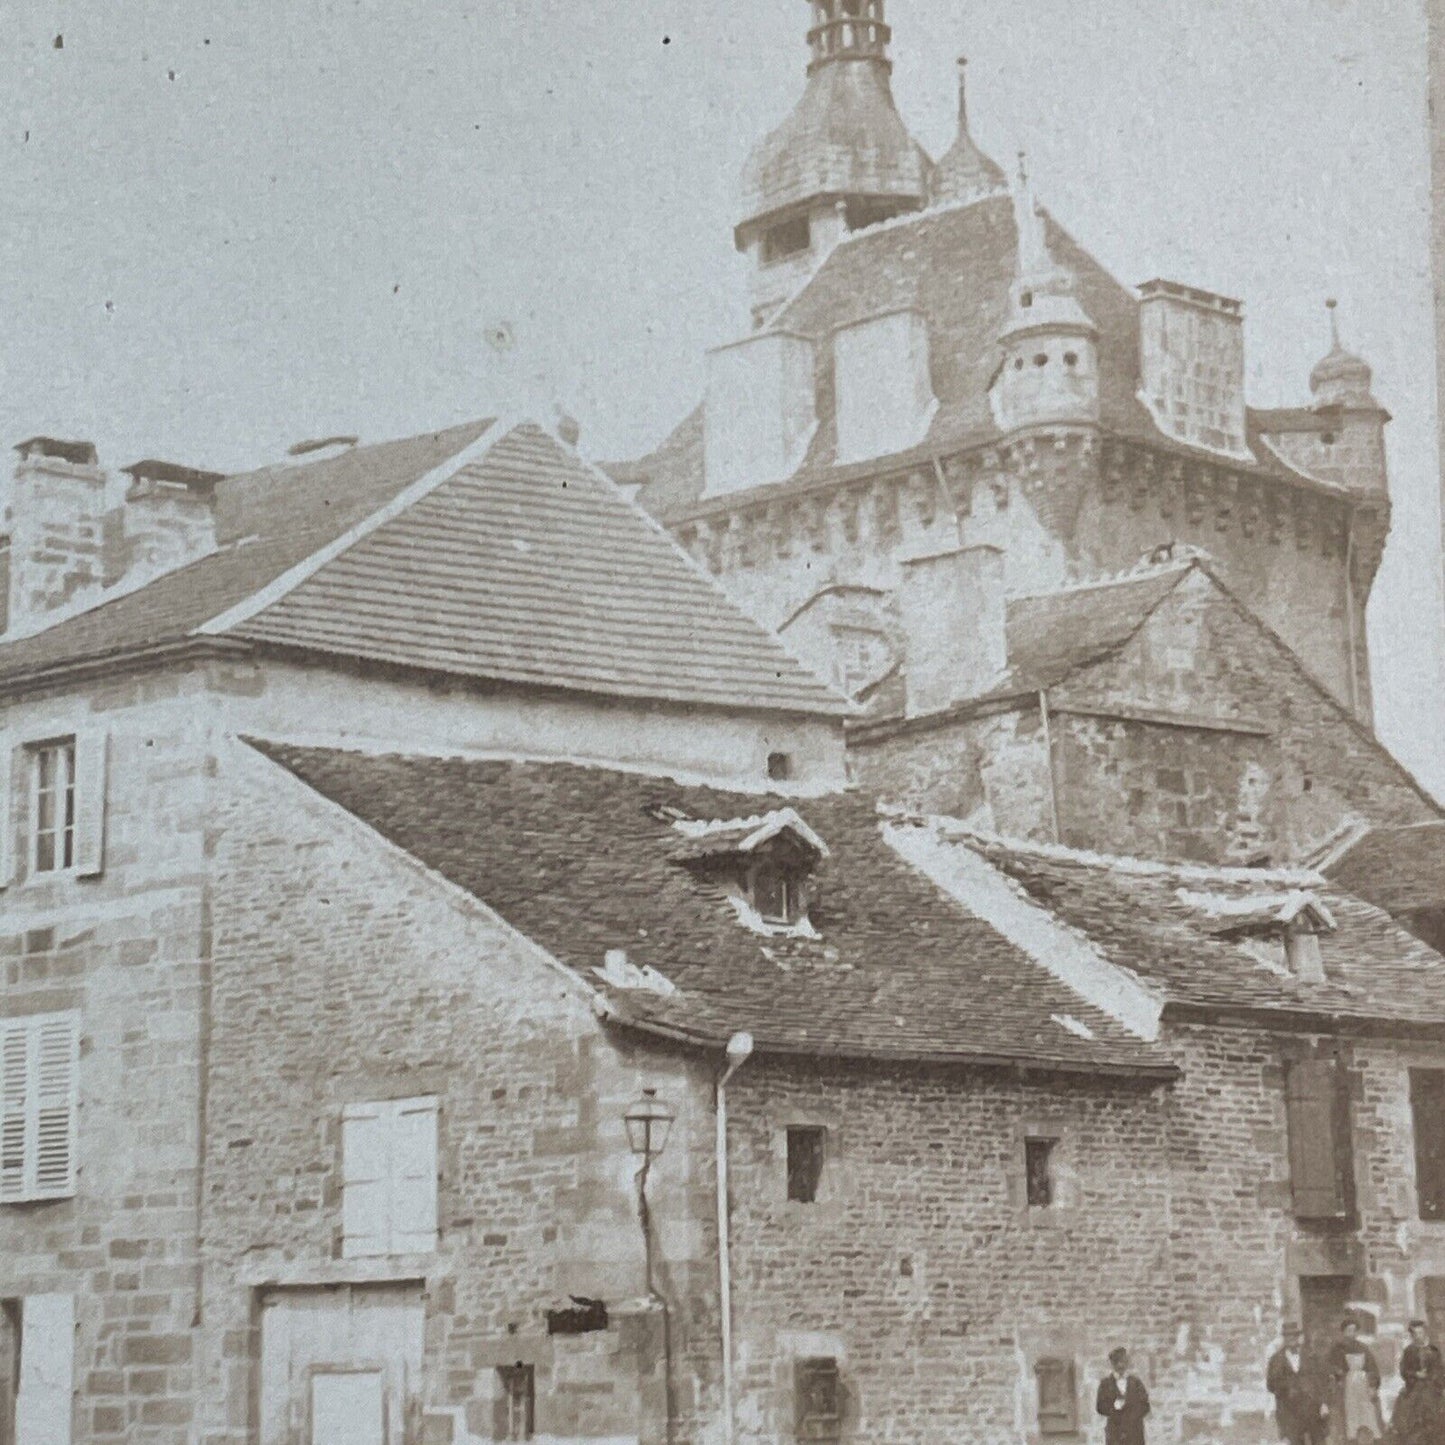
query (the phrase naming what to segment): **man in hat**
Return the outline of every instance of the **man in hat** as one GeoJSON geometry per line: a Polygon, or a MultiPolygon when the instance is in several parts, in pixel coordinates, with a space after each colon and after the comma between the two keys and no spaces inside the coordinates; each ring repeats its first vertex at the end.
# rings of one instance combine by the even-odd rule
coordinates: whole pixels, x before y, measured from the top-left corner
{"type": "Polygon", "coordinates": [[[1266,1387],[1275,1399],[1275,1416],[1281,1439],[1292,1445],[1320,1445],[1326,1435],[1327,1417],[1321,1392],[1301,1352],[1302,1332],[1297,1324],[1287,1323],[1282,1330],[1282,1346],[1267,1360],[1266,1387]]]}
{"type": "Polygon", "coordinates": [[[1105,1419],[1105,1445],[1145,1445],[1144,1420],[1151,1408],[1147,1391],[1141,1380],[1129,1371],[1129,1353],[1122,1345],[1112,1350],[1108,1356],[1111,1370],[1100,1382],[1096,1397],[1096,1412],[1105,1419]]]}
{"type": "Polygon", "coordinates": [[[1440,1351],[1429,1339],[1428,1327],[1424,1319],[1410,1321],[1410,1341],[1401,1354],[1400,1371],[1404,1384],[1395,1406],[1393,1428],[1400,1445],[1440,1445],[1445,1439],[1445,1400],[1441,1397],[1445,1388],[1445,1364],[1440,1351]]]}

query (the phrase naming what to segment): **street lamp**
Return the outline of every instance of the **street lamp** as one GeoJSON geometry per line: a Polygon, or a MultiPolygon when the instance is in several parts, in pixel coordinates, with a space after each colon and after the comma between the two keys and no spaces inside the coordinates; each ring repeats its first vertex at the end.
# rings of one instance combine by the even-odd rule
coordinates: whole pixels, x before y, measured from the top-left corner
{"type": "Polygon", "coordinates": [[[646,1192],[646,1184],[652,1163],[663,1151],[675,1116],[652,1088],[644,1088],[639,1099],[630,1106],[624,1118],[630,1150],[640,1161],[636,1177],[638,1200],[638,1213],[644,1241],[646,1286],[649,1296],[657,1302],[661,1313],[666,1413],[666,1441],[671,1445],[674,1438],[676,1411],[674,1387],[670,1313],[666,1299],[655,1282],[653,1230],[646,1192]]]}

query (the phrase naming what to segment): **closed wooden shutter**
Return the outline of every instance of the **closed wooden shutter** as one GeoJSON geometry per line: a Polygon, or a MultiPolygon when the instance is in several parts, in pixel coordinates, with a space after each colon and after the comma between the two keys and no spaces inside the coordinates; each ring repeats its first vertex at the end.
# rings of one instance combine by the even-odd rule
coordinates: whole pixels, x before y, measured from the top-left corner
{"type": "Polygon", "coordinates": [[[74,1298],[68,1294],[30,1295],[22,1301],[19,1388],[16,1401],[16,1436],[21,1445],[70,1445],[74,1362],[74,1298]]]}
{"type": "Polygon", "coordinates": [[[1416,1164],[1416,1177],[1419,1218],[1426,1220],[1445,1220],[1445,1070],[1411,1069],[1410,1078],[1416,1164]]]}
{"type": "Polygon", "coordinates": [[[1074,1434],[1078,1427],[1077,1392],[1075,1367],[1073,1360],[1058,1358],[1044,1358],[1034,1365],[1038,1388],[1038,1423],[1040,1435],[1074,1434]]]}
{"type": "Polygon", "coordinates": [[[98,876],[103,871],[106,815],[107,761],[108,744],[105,732],[91,731],[79,735],[76,740],[75,759],[76,832],[75,849],[75,866],[78,876],[98,876]]]}
{"type": "Polygon", "coordinates": [[[841,1394],[837,1360],[825,1357],[799,1360],[794,1365],[794,1385],[796,1436],[799,1441],[836,1441],[841,1433],[841,1394]]]}
{"type": "Polygon", "coordinates": [[[61,1198],[75,1193],[75,1154],[78,1076],[78,1018],[72,1013],[29,1016],[0,1021],[0,1202],[61,1198]]]}
{"type": "Polygon", "coordinates": [[[1297,1060],[1289,1065],[1286,1080],[1290,1169],[1294,1214],[1301,1219],[1337,1219],[1348,1215],[1352,1203],[1348,1183],[1352,1168],[1349,1149],[1348,1114],[1339,1065],[1334,1059],[1297,1060]]]}
{"type": "Polygon", "coordinates": [[[435,1248],[437,1233],[437,1100],[425,1098],[349,1106],[343,1119],[343,1254],[428,1253],[435,1248]]]}

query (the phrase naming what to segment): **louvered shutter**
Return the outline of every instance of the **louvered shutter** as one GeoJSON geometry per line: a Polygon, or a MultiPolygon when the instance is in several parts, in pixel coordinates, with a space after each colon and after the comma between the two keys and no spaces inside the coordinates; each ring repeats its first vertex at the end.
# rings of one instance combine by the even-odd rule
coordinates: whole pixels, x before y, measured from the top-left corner
{"type": "Polygon", "coordinates": [[[78,875],[84,877],[100,875],[103,868],[105,832],[108,740],[104,731],[91,731],[77,735],[75,751],[75,787],[76,809],[75,869],[78,875]]]}
{"type": "Polygon", "coordinates": [[[74,1013],[22,1017],[0,1022],[0,1079],[4,1085],[0,1103],[0,1202],[68,1197],[74,1193],[78,1065],[78,1022],[74,1013]]]}
{"type": "Polygon", "coordinates": [[[385,1254],[389,1244],[389,1213],[388,1138],[391,1111],[387,1104],[349,1106],[345,1111],[342,1130],[343,1205],[343,1255],[351,1257],[385,1254]]]}
{"type": "Polygon", "coordinates": [[[15,880],[15,850],[16,820],[14,808],[15,790],[13,780],[15,761],[11,739],[4,733],[0,733],[0,889],[4,889],[15,880]]]}
{"type": "Polygon", "coordinates": [[[1335,1219],[1349,1212],[1344,1182],[1349,1157],[1341,1158],[1343,1143],[1339,1122],[1341,1099],[1338,1065],[1331,1059],[1298,1060],[1289,1066],[1286,1083],[1291,1184],[1295,1216],[1304,1219],[1335,1219]]]}
{"type": "Polygon", "coordinates": [[[391,1133],[391,1251],[397,1253],[426,1253],[435,1249],[437,1230],[437,1104],[433,1099],[414,1099],[395,1102],[391,1133]]]}
{"type": "Polygon", "coordinates": [[[16,1439],[23,1445],[70,1445],[74,1359],[74,1298],[68,1294],[28,1295],[21,1304],[21,1338],[19,1384],[15,1409],[16,1439]]]}

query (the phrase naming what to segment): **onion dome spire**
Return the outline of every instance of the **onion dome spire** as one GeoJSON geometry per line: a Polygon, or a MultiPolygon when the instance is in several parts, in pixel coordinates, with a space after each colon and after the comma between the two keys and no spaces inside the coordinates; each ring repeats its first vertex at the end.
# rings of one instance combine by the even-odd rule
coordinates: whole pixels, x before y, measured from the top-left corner
{"type": "Polygon", "coordinates": [[[971,135],[968,120],[966,78],[967,58],[960,56],[957,62],[958,82],[958,125],[956,137],[951,147],[938,161],[934,173],[932,199],[935,204],[968,202],[985,196],[1004,193],[1008,187],[1004,171],[978,147],[971,135]]]}

